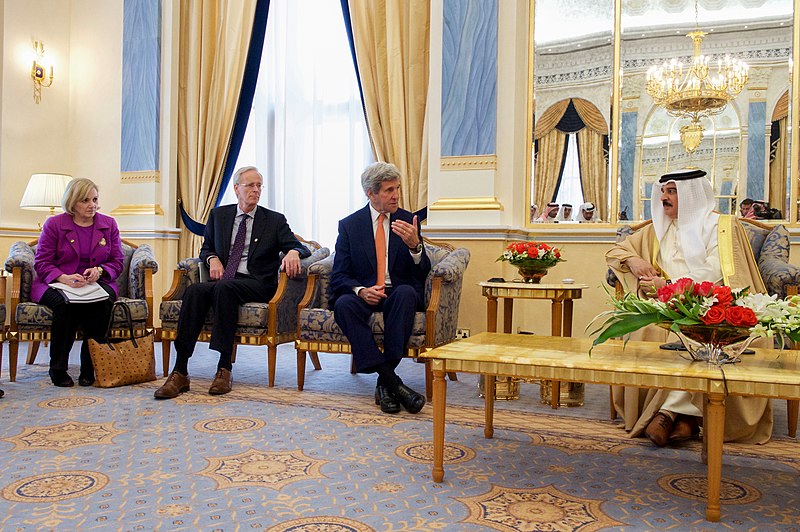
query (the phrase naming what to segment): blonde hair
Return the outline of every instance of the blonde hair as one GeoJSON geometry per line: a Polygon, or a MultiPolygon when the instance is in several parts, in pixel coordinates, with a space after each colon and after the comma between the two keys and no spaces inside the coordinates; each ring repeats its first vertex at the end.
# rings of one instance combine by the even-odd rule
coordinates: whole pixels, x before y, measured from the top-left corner
{"type": "Polygon", "coordinates": [[[91,190],[93,188],[99,192],[99,189],[95,183],[89,179],[85,178],[76,178],[69,182],[62,198],[61,204],[63,211],[71,215],[74,215],[73,208],[78,202],[88,197],[91,190]]]}

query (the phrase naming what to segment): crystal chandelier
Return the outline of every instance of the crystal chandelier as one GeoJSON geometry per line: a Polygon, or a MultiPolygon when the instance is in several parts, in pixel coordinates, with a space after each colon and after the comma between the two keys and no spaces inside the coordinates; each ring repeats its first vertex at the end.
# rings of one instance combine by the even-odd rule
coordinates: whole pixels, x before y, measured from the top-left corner
{"type": "Polygon", "coordinates": [[[716,60],[716,71],[713,73],[713,62],[701,53],[701,44],[707,33],[700,30],[698,20],[698,5],[696,0],[695,5],[696,29],[686,35],[693,40],[693,54],[691,62],[686,71],[682,62],[674,58],[660,66],[651,66],[646,75],[646,90],[653,100],[655,104],[665,109],[667,113],[673,116],[691,119],[691,125],[681,128],[681,138],[687,151],[691,153],[699,146],[703,136],[703,128],[699,118],[717,114],[723,111],[728,102],[736,98],[746,86],[748,79],[748,65],[742,61],[727,55],[716,60]]]}

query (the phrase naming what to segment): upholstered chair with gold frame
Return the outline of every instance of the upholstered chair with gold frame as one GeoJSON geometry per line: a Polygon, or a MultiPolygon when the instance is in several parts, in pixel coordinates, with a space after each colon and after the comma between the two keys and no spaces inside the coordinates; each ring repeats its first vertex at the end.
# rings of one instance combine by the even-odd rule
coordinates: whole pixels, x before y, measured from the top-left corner
{"type": "MultiPolygon", "coordinates": [[[[274,386],[275,372],[277,357],[277,346],[295,340],[297,329],[297,307],[306,290],[307,275],[310,266],[329,256],[330,250],[313,241],[306,241],[298,235],[294,235],[311,251],[311,256],[301,259],[301,274],[290,279],[285,272],[280,272],[277,291],[268,303],[250,302],[240,306],[232,361],[236,361],[236,347],[240,345],[266,346],[268,358],[268,386],[274,386]]],[[[159,338],[162,344],[163,370],[165,377],[169,371],[170,347],[177,335],[177,325],[182,302],[182,295],[190,284],[200,282],[200,270],[201,262],[199,258],[189,258],[179,262],[174,272],[172,285],[169,290],[163,297],[159,312],[161,323],[159,338]]],[[[208,314],[198,341],[206,342],[210,341],[213,321],[213,308],[208,314]]]]}
{"type": "MultiPolygon", "coordinates": [[[[447,243],[435,243],[425,239],[425,249],[431,261],[431,270],[426,281],[425,294],[425,311],[417,312],[409,342],[408,355],[415,358],[423,351],[451,342],[455,339],[458,325],[458,315],[463,278],[470,259],[470,251],[465,248],[455,248],[447,243]]],[[[333,310],[329,309],[329,288],[334,256],[332,255],[326,259],[317,263],[310,268],[306,294],[300,304],[296,345],[298,390],[304,388],[306,352],[309,354],[317,369],[318,352],[351,354],[350,343],[335,321],[333,310]]],[[[383,344],[383,313],[373,313],[371,320],[373,334],[379,346],[383,344]]],[[[426,397],[431,398],[431,372],[426,364],[426,397]]],[[[455,374],[449,374],[450,379],[456,380],[455,374]]]]}
{"type": "MultiPolygon", "coordinates": [[[[34,271],[34,264],[37,242],[17,242],[12,245],[4,269],[13,275],[9,309],[10,325],[7,334],[9,341],[9,366],[10,380],[15,382],[17,367],[19,342],[31,342],[27,358],[27,364],[33,364],[37,355],[40,342],[49,341],[52,318],[51,308],[31,301],[30,297],[34,271]]],[[[116,282],[120,301],[128,302],[136,334],[153,331],[153,296],[152,277],[159,270],[152,248],[146,244],[137,245],[122,239],[122,247],[124,258],[124,267],[116,282]]],[[[121,313],[114,313],[114,334],[127,334],[121,313]]]]}
{"type": "MultiPolygon", "coordinates": [[[[783,224],[773,225],[746,218],[737,218],[742,224],[747,233],[750,244],[760,272],[768,293],[783,298],[789,295],[797,295],[800,284],[800,268],[789,263],[789,233],[783,224]]],[[[800,401],[787,399],[788,435],[792,437],[796,437],[800,405],[800,401]]],[[[621,226],[617,231],[616,241],[621,242],[630,235],[652,222],[649,220],[633,226],[621,226]]],[[[618,281],[610,268],[607,274],[607,281],[611,286],[615,286],[618,297],[623,295],[622,285],[618,281]]],[[[612,419],[616,419],[616,412],[611,399],[610,413],[612,419]]]]}

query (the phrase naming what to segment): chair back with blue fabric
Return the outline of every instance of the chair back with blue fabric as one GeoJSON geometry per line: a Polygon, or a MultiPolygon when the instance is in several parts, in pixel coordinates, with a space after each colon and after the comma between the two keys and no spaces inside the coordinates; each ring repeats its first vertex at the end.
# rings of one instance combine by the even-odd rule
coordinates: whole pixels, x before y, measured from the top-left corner
{"type": "MultiPolygon", "coordinates": [[[[37,241],[29,242],[18,241],[11,245],[8,258],[5,263],[5,270],[12,274],[12,287],[9,307],[10,323],[8,332],[9,344],[9,362],[10,380],[15,381],[17,364],[19,342],[31,342],[27,360],[27,364],[34,364],[40,341],[48,341],[52,322],[52,310],[48,307],[31,301],[31,290],[35,273],[34,266],[37,241]]],[[[153,300],[152,277],[158,270],[158,265],[151,247],[146,244],[137,245],[122,239],[122,249],[124,257],[123,270],[117,280],[118,300],[126,302],[131,310],[131,316],[136,330],[140,332],[153,330],[153,300]]],[[[114,314],[114,335],[127,335],[121,309],[114,314]]]]}
{"type": "MultiPolygon", "coordinates": [[[[306,290],[307,275],[310,267],[329,256],[329,249],[295,235],[311,252],[311,256],[301,259],[301,273],[290,279],[284,272],[280,273],[276,293],[268,303],[248,302],[239,307],[233,358],[235,363],[236,345],[267,346],[268,358],[268,383],[270,387],[274,385],[277,351],[277,346],[295,340],[297,329],[297,307],[306,290]]],[[[173,275],[172,285],[167,293],[163,297],[159,312],[161,323],[159,338],[162,343],[162,356],[163,372],[166,377],[169,367],[171,342],[177,337],[177,326],[181,308],[183,293],[190,284],[201,282],[200,275],[201,262],[199,258],[190,258],[180,261],[173,275]]],[[[199,340],[205,342],[210,341],[214,317],[212,308],[207,315],[199,340]]]]}
{"type": "MultiPolygon", "coordinates": [[[[425,311],[416,313],[408,346],[410,356],[415,357],[425,350],[445,344],[455,339],[458,322],[458,314],[464,273],[469,263],[470,253],[466,248],[456,248],[444,243],[436,243],[426,240],[425,249],[431,262],[431,271],[426,279],[425,294],[425,311]]],[[[316,361],[318,352],[337,353],[351,353],[349,341],[336,323],[333,310],[329,309],[330,295],[330,279],[334,255],[310,267],[307,292],[300,305],[296,346],[298,361],[298,389],[302,390],[304,385],[306,352],[316,361]]],[[[383,345],[383,313],[377,312],[372,314],[370,322],[375,340],[379,347],[383,345]]],[[[430,399],[430,376],[426,365],[426,392],[430,399]]]]}

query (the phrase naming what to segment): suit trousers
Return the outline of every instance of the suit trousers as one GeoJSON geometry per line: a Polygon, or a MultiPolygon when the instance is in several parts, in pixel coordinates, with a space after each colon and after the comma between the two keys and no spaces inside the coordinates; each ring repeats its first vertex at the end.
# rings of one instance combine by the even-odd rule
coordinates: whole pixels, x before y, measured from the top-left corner
{"type": "Polygon", "coordinates": [[[400,285],[387,290],[387,297],[378,306],[371,306],[355,294],[344,294],[337,299],[334,308],[334,319],[350,342],[356,371],[364,373],[372,373],[378,365],[391,361],[399,361],[406,356],[408,341],[412,333],[415,314],[421,303],[415,289],[409,285],[400,285]],[[369,323],[371,314],[375,312],[383,312],[384,329],[383,352],[378,348],[369,323]]]}
{"type": "Polygon", "coordinates": [[[278,287],[266,285],[254,278],[238,273],[234,279],[211,281],[189,285],[184,293],[177,328],[177,335],[175,343],[177,357],[187,359],[191,357],[206,319],[209,309],[213,309],[213,322],[209,348],[229,357],[233,351],[239,308],[241,304],[249,302],[269,302],[278,287]]]}
{"type": "Polygon", "coordinates": [[[94,375],[93,365],[89,354],[87,338],[93,338],[98,340],[104,338],[107,328],[113,302],[117,299],[114,291],[107,285],[99,283],[109,294],[109,299],[103,301],[91,303],[70,303],[65,300],[61,292],[49,287],[42,296],[39,303],[52,309],[53,315],[50,338],[50,369],[57,371],[67,371],[69,355],[79,327],[83,333],[83,339],[80,353],[81,375],[90,376],[94,375]]]}

